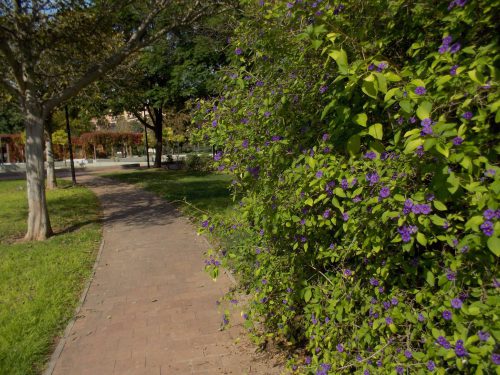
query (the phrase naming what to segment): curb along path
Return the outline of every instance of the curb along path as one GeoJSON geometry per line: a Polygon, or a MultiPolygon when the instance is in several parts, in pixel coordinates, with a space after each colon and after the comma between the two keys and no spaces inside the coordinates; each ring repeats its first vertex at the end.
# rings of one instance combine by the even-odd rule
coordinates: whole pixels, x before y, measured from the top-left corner
{"type": "Polygon", "coordinates": [[[236,326],[224,331],[219,330],[222,319],[215,302],[228,290],[230,283],[223,274],[215,284],[203,270],[203,254],[207,247],[203,239],[197,236],[194,227],[169,204],[150,193],[129,185],[86,175],[81,180],[96,193],[101,202],[104,214],[104,246],[97,264],[95,274],[78,316],[65,339],[63,349],[48,367],[54,369],[50,375],[100,375],[153,374],[157,375],[214,374],[256,374],[263,375],[280,373],[279,367],[255,353],[255,347],[249,344],[241,327],[236,326]],[[239,337],[244,344],[236,343],[239,337]]]}

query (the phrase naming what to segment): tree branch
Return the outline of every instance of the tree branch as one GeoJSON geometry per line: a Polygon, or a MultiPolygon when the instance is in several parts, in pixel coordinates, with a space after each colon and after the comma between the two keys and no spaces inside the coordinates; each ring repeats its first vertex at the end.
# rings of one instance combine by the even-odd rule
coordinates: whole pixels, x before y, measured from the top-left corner
{"type": "MultiPolygon", "coordinates": [[[[44,112],[48,113],[57,106],[75,95],[89,84],[101,77],[110,70],[118,66],[128,56],[135,51],[143,46],[142,42],[152,21],[165,5],[157,7],[153,6],[153,10],[146,16],[140,25],[125,44],[117,51],[102,62],[90,68],[86,73],[65,89],[64,89],[60,95],[50,99],[44,103],[44,112]]],[[[162,0],[160,4],[165,3],[162,0]]]]}
{"type": "Polygon", "coordinates": [[[151,130],[154,130],[154,127],[147,123],[147,121],[136,111],[132,111],[133,115],[135,116],[138,121],[151,130]]]}

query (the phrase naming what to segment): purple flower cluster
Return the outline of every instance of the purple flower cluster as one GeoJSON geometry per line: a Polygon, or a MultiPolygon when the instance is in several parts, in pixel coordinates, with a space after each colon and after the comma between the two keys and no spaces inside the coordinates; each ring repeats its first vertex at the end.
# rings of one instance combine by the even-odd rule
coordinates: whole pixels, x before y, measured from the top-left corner
{"type": "Polygon", "coordinates": [[[371,151],[367,152],[364,156],[366,158],[372,160],[376,159],[377,156],[375,152],[371,151]]]}
{"type": "Polygon", "coordinates": [[[411,209],[414,214],[422,214],[426,215],[430,213],[431,212],[431,208],[429,204],[415,204],[411,209]]]}
{"type": "Polygon", "coordinates": [[[493,222],[488,220],[486,221],[484,221],[480,226],[480,228],[486,236],[490,237],[492,236],[494,232],[494,229],[493,222]]]}
{"type": "Polygon", "coordinates": [[[455,7],[464,7],[466,4],[468,0],[453,0],[449,3],[448,8],[448,10],[452,10],[455,7]]]}
{"type": "Polygon", "coordinates": [[[316,375],[327,375],[330,369],[331,369],[331,366],[332,365],[323,363],[324,364],[321,364],[319,369],[317,370],[316,375]]]}
{"type": "Polygon", "coordinates": [[[463,340],[457,340],[455,344],[455,353],[457,356],[458,357],[464,357],[468,355],[468,353],[466,349],[464,348],[463,344],[463,340]]]}
{"type": "Polygon", "coordinates": [[[411,239],[411,234],[415,234],[418,230],[416,226],[406,226],[406,225],[398,228],[398,231],[401,236],[402,241],[406,243],[410,241],[411,239]]]}
{"type": "Polygon", "coordinates": [[[459,136],[455,137],[452,141],[453,145],[458,146],[462,144],[464,140],[463,139],[462,137],[459,136]]]}
{"type": "Polygon", "coordinates": [[[340,185],[343,190],[347,190],[349,188],[349,184],[347,180],[348,179],[343,178],[340,184],[340,185]]]}
{"type": "Polygon", "coordinates": [[[455,76],[457,72],[457,70],[459,66],[457,65],[453,65],[450,69],[450,74],[451,76],[455,76]]]}
{"type": "Polygon", "coordinates": [[[481,342],[482,341],[487,341],[489,339],[490,335],[488,332],[480,331],[479,330],[478,334],[477,334],[481,342]]]}
{"type": "Polygon", "coordinates": [[[214,160],[216,161],[220,161],[221,160],[223,155],[222,151],[218,151],[214,156],[214,160]]]}
{"type": "Polygon", "coordinates": [[[421,124],[422,128],[421,133],[422,136],[426,135],[430,135],[433,133],[432,126],[432,120],[429,118],[427,118],[423,120],[422,119],[421,124]]]}
{"type": "Polygon", "coordinates": [[[377,172],[372,172],[374,173],[369,173],[366,175],[366,179],[370,184],[370,186],[372,186],[379,182],[380,177],[379,176],[377,172]]]}
{"type": "Polygon", "coordinates": [[[437,343],[442,346],[442,347],[446,349],[450,349],[451,347],[450,343],[447,341],[445,337],[441,336],[439,336],[437,340],[437,343]]]}

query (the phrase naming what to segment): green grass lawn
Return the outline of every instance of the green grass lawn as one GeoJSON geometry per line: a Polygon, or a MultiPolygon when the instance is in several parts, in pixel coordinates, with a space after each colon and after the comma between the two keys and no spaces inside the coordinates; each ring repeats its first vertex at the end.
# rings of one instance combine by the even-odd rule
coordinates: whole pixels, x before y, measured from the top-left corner
{"type": "Polygon", "coordinates": [[[99,221],[99,204],[92,192],[82,187],[70,188],[67,183],[62,182],[62,188],[47,193],[47,197],[52,226],[56,235],[46,241],[23,243],[18,241],[23,235],[26,228],[27,208],[25,181],[0,181],[0,374],[19,375],[40,374],[54,347],[55,337],[63,331],[67,323],[71,319],[83,288],[90,274],[101,238],[101,227],[99,221]]]}
{"type": "MultiPolygon", "coordinates": [[[[189,171],[155,170],[140,170],[142,171],[123,172],[107,175],[106,176],[128,183],[137,184],[146,190],[156,193],[159,196],[171,202],[186,201],[193,206],[200,210],[213,214],[225,214],[234,205],[228,188],[231,180],[230,176],[223,174],[214,174],[189,171]]],[[[179,206],[185,214],[192,216],[199,217],[204,214],[185,204],[179,203],[179,206]]]]}

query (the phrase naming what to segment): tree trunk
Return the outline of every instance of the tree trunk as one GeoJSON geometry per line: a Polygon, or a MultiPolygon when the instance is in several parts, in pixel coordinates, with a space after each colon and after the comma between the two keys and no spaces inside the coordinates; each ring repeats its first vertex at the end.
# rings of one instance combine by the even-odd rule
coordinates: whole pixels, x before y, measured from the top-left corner
{"type": "Polygon", "coordinates": [[[24,239],[29,241],[36,240],[44,240],[52,234],[52,232],[47,207],[45,191],[44,147],[43,146],[44,123],[42,111],[26,105],[24,110],[26,131],[26,147],[25,147],[27,191],[29,214],[28,213],[27,232],[24,239]]]}
{"type": "Polygon", "coordinates": [[[55,171],[55,165],[53,151],[52,134],[49,128],[45,134],[46,136],[45,142],[46,140],[46,148],[47,170],[47,189],[50,190],[55,189],[57,186],[55,171]]]}
{"type": "Polygon", "coordinates": [[[158,108],[154,108],[155,116],[155,123],[154,123],[156,143],[155,148],[155,168],[161,168],[162,148],[162,138],[163,134],[162,130],[163,126],[162,107],[158,108]]]}

